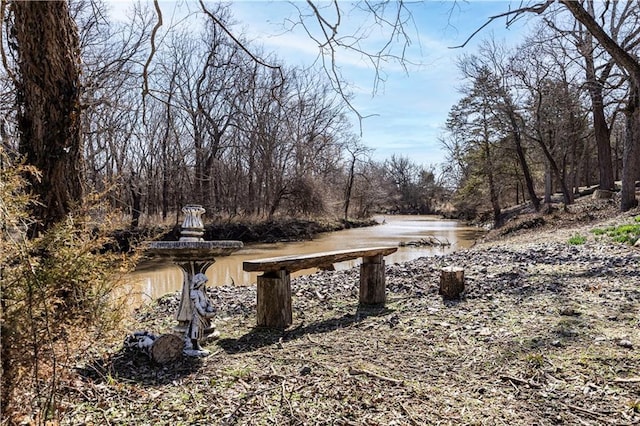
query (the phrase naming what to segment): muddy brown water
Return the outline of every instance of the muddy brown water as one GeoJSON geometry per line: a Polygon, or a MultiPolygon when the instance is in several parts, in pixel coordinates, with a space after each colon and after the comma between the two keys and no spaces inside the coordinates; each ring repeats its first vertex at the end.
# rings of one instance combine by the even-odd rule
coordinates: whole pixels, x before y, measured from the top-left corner
{"type": "MultiPolygon", "coordinates": [[[[443,254],[470,247],[485,233],[481,228],[471,227],[454,220],[445,220],[436,216],[379,216],[375,218],[380,224],[376,226],[346,230],[322,234],[312,241],[277,243],[264,243],[247,245],[242,249],[229,256],[217,258],[214,264],[208,270],[209,285],[255,285],[258,273],[243,272],[242,261],[270,257],[321,252],[354,248],[380,246],[395,246],[432,237],[450,244],[445,246],[401,246],[396,253],[385,257],[387,265],[405,262],[421,257],[443,254]]],[[[183,274],[177,266],[157,264],[142,264],[139,271],[134,272],[129,276],[136,305],[182,289],[183,274]]],[[[336,264],[336,270],[343,270],[357,266],[361,260],[353,260],[336,264]]],[[[314,273],[318,269],[310,269],[293,273],[292,277],[314,273]]]]}

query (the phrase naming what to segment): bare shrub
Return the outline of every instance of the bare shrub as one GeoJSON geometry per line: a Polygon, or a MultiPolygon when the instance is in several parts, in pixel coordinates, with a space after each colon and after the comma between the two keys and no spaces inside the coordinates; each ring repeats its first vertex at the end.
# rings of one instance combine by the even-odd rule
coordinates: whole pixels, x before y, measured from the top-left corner
{"type": "Polygon", "coordinates": [[[104,247],[109,241],[107,234],[109,220],[102,218],[100,224],[91,222],[92,213],[98,210],[96,199],[88,202],[90,206],[77,211],[36,238],[27,238],[27,230],[33,220],[27,212],[32,201],[25,189],[23,173],[29,169],[11,164],[4,152],[0,150],[0,211],[2,226],[0,234],[0,280],[2,319],[1,327],[2,385],[2,422],[27,421],[31,423],[43,423],[56,417],[59,411],[58,391],[67,374],[72,359],[89,347],[92,339],[113,329],[122,317],[120,298],[125,296],[121,284],[133,258],[126,259],[121,255],[104,251],[104,247]]]}

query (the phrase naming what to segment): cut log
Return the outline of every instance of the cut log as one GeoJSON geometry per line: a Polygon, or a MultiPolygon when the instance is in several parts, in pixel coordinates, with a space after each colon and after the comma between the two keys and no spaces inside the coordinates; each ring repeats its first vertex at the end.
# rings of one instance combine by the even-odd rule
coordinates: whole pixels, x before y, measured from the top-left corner
{"type": "Polygon", "coordinates": [[[612,191],[606,190],[598,189],[593,192],[592,197],[594,199],[610,199],[613,197],[614,193],[612,191]]]}
{"type": "Polygon", "coordinates": [[[184,347],[184,339],[174,334],[168,334],[157,336],[146,331],[138,331],[126,337],[124,344],[126,349],[143,353],[156,362],[162,364],[179,359],[182,355],[184,347]]]}
{"type": "Polygon", "coordinates": [[[176,361],[182,357],[184,346],[184,339],[174,334],[165,334],[158,337],[150,348],[149,355],[151,359],[160,364],[176,361]]]}
{"type": "Polygon", "coordinates": [[[439,294],[441,295],[446,299],[457,299],[464,290],[464,268],[458,267],[446,267],[441,269],[439,294]]]}

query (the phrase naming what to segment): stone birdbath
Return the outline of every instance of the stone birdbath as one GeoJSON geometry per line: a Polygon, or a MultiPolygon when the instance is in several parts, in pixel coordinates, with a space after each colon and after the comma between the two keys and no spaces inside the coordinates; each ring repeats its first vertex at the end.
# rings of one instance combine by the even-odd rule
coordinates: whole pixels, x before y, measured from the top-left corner
{"type": "MultiPolygon", "coordinates": [[[[206,241],[202,238],[204,234],[204,226],[201,218],[205,211],[201,205],[189,204],[181,209],[185,216],[181,229],[181,235],[178,241],[156,241],[148,243],[146,253],[152,257],[176,265],[182,270],[184,278],[179,306],[175,316],[178,323],[174,328],[175,332],[185,337],[185,353],[189,354],[191,347],[190,340],[186,337],[192,317],[193,308],[190,296],[190,289],[194,276],[200,273],[205,274],[208,268],[215,263],[215,257],[227,256],[242,248],[244,244],[240,241],[224,240],[206,241]]],[[[204,331],[206,337],[211,336],[215,330],[214,326],[204,331]]]]}

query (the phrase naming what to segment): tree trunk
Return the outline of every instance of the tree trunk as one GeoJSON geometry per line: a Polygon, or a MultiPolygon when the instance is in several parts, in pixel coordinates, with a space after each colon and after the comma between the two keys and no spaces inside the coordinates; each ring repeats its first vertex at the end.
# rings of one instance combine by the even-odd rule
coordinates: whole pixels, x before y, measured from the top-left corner
{"type": "Polygon", "coordinates": [[[543,151],[550,169],[557,179],[560,185],[562,190],[565,207],[573,202],[573,198],[559,167],[552,154],[549,150],[546,144],[541,139],[537,139],[538,142],[543,151]]]}
{"type": "Polygon", "coordinates": [[[545,164],[545,173],[544,177],[545,187],[544,204],[549,205],[551,204],[551,198],[553,190],[552,174],[550,166],[548,160],[545,164]]]}
{"type": "Polygon", "coordinates": [[[494,226],[499,228],[501,225],[501,209],[499,201],[498,192],[495,182],[494,176],[492,159],[491,152],[488,142],[484,143],[485,164],[488,181],[491,205],[492,205],[494,226]]]}
{"type": "Polygon", "coordinates": [[[345,193],[344,210],[344,217],[345,223],[348,219],[348,214],[351,198],[354,181],[355,166],[356,160],[355,154],[354,156],[353,154],[352,159],[350,166],[348,178],[347,185],[345,193]]]}
{"type": "Polygon", "coordinates": [[[621,210],[626,211],[630,210],[638,205],[635,193],[635,183],[639,176],[640,138],[640,94],[637,86],[633,84],[627,109],[625,113],[627,117],[626,134],[626,138],[624,150],[622,179],[621,200],[621,210]]]}
{"type": "Polygon", "coordinates": [[[631,88],[627,114],[627,135],[624,153],[622,187],[621,210],[626,211],[636,206],[637,202],[635,195],[635,181],[638,177],[640,146],[638,139],[640,135],[640,102],[638,98],[640,85],[640,63],[637,58],[610,37],[594,17],[589,14],[580,2],[569,0],[561,0],[562,4],[570,11],[576,20],[583,24],[592,35],[611,56],[618,66],[628,72],[631,88]]]}
{"type": "Polygon", "coordinates": [[[18,124],[20,132],[20,152],[25,155],[27,164],[37,167],[41,173],[41,179],[30,178],[32,188],[42,204],[34,206],[33,213],[41,222],[39,228],[33,230],[34,235],[64,218],[81,199],[83,194],[82,140],[80,130],[80,52],[77,26],[70,16],[67,1],[13,1],[10,6],[14,18],[12,32],[15,42],[19,73],[17,81],[18,124]]]}
{"type": "Polygon", "coordinates": [[[602,87],[596,78],[592,54],[589,57],[585,56],[587,79],[587,86],[591,101],[592,107],[594,134],[597,147],[599,171],[599,183],[600,189],[607,190],[614,190],[613,168],[612,163],[610,141],[610,130],[606,121],[604,110],[604,103],[602,95],[602,87]]]}
{"type": "Polygon", "coordinates": [[[139,183],[137,176],[134,172],[131,177],[130,188],[132,200],[131,214],[131,218],[130,229],[136,229],[139,225],[139,221],[141,214],[142,191],[140,190],[139,183]]]}
{"type": "Polygon", "coordinates": [[[169,158],[169,149],[172,126],[173,121],[171,104],[175,88],[175,82],[176,74],[173,73],[170,80],[167,101],[165,106],[166,116],[166,125],[165,132],[161,141],[162,160],[162,188],[161,192],[162,196],[161,206],[162,214],[162,219],[165,221],[169,213],[169,189],[173,165],[169,158]]]}
{"type": "Polygon", "coordinates": [[[533,180],[528,165],[522,145],[522,139],[520,131],[511,102],[508,102],[507,106],[509,109],[509,118],[511,123],[513,140],[515,145],[519,163],[521,167],[524,177],[529,197],[534,207],[535,211],[540,211],[540,202],[534,188],[533,180]]]}

